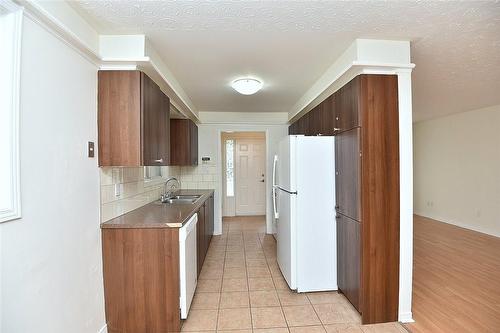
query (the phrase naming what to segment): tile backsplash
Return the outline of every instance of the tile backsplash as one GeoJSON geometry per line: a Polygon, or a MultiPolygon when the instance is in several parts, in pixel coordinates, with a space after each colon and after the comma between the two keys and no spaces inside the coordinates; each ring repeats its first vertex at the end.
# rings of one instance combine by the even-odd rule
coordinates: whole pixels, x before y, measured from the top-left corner
{"type": "Polygon", "coordinates": [[[180,167],[176,166],[162,167],[162,177],[152,180],[148,180],[144,178],[144,167],[106,167],[100,168],[101,212],[101,222],[105,222],[109,220],[138,208],[158,199],[163,191],[163,186],[166,178],[173,176],[180,180],[182,189],[215,189],[217,184],[217,169],[215,163],[204,163],[198,166],[180,167]]]}

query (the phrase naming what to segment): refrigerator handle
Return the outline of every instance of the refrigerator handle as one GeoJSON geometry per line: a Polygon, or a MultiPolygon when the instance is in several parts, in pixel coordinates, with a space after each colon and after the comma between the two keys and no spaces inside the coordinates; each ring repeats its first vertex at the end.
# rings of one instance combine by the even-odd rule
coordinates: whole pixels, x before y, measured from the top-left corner
{"type": "Polygon", "coordinates": [[[278,157],[276,154],[274,157],[273,164],[272,183],[272,194],[273,206],[274,218],[277,219],[279,218],[279,213],[277,210],[277,204],[276,199],[277,201],[276,195],[277,197],[276,186],[277,186],[276,181],[276,171],[278,159],[278,157]]]}

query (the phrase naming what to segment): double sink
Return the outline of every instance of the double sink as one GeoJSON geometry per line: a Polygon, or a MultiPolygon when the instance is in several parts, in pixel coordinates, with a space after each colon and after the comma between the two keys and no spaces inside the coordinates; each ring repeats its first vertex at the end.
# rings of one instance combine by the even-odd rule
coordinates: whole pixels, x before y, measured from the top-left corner
{"type": "Polygon", "coordinates": [[[200,195],[174,195],[161,200],[162,203],[171,204],[193,204],[202,196],[200,195]]]}

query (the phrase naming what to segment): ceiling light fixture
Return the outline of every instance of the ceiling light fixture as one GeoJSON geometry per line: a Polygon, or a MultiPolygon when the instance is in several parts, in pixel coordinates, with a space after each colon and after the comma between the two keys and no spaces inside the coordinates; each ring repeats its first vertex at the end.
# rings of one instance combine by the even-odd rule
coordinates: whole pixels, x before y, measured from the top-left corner
{"type": "Polygon", "coordinates": [[[233,89],[234,89],[241,94],[246,95],[250,95],[254,94],[260,90],[262,88],[263,84],[262,82],[256,79],[250,78],[242,78],[234,81],[233,81],[231,85],[233,89]]]}

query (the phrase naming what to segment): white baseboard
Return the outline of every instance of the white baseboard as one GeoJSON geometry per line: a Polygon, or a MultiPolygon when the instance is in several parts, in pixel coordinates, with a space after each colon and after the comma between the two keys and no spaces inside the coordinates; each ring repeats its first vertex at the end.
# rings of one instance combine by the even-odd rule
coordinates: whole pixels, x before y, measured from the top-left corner
{"type": "Polygon", "coordinates": [[[107,324],[105,324],[99,331],[98,333],[106,333],[108,332],[107,328],[107,324]]]}
{"type": "Polygon", "coordinates": [[[500,237],[500,233],[489,230],[486,229],[481,227],[473,226],[443,217],[435,215],[429,213],[419,212],[415,211],[414,214],[417,215],[438,221],[444,223],[456,226],[462,228],[485,234],[491,236],[496,237],[500,237]]]}
{"type": "Polygon", "coordinates": [[[412,312],[407,312],[405,313],[399,313],[398,320],[399,322],[404,323],[413,323],[414,321],[412,317],[412,312]]]}

